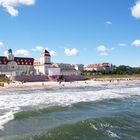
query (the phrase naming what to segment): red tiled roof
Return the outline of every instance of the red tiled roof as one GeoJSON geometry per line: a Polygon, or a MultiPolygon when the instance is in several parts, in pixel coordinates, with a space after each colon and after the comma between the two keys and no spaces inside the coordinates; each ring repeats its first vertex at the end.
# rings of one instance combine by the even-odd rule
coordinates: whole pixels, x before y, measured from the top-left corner
{"type": "Polygon", "coordinates": [[[16,61],[18,65],[33,65],[34,59],[35,58],[28,58],[18,57],[14,57],[14,61],[16,61]]]}
{"type": "Polygon", "coordinates": [[[46,56],[50,56],[50,55],[49,51],[45,50],[45,51],[41,53],[41,55],[46,56]]]}
{"type": "Polygon", "coordinates": [[[46,50],[45,48],[45,53],[50,53],[46,50]]]}
{"type": "Polygon", "coordinates": [[[0,64],[2,64],[6,65],[8,62],[8,61],[7,57],[3,56],[0,56],[0,64]]]}
{"type": "Polygon", "coordinates": [[[111,67],[113,65],[110,63],[100,63],[98,64],[91,64],[86,67],[88,68],[92,68],[105,67],[111,67]]]}
{"type": "MultiPolygon", "coordinates": [[[[14,61],[18,64],[16,65],[33,65],[34,59],[32,58],[16,57],[14,57],[14,61]]],[[[7,59],[8,58],[4,56],[0,56],[0,64],[4,64],[5,65],[9,62],[11,62],[7,59]]]]}

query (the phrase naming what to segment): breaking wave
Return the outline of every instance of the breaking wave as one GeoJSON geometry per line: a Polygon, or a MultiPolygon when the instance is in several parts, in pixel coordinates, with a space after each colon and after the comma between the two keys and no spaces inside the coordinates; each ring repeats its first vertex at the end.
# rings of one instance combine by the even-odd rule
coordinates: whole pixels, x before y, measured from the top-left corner
{"type": "Polygon", "coordinates": [[[130,85],[132,86],[126,85],[105,85],[101,86],[88,86],[83,88],[79,87],[75,87],[72,91],[72,89],[65,88],[57,90],[53,89],[45,90],[44,89],[36,90],[29,89],[10,91],[11,90],[3,91],[0,95],[0,110],[4,110],[3,111],[0,115],[0,128],[2,129],[5,124],[9,121],[13,119],[14,119],[14,117],[19,119],[22,118],[31,117],[35,115],[37,115],[43,112],[43,111],[47,111],[56,110],[60,108],[61,109],[66,106],[70,106],[77,103],[84,102],[91,102],[102,101],[108,99],[118,99],[130,97],[136,95],[140,95],[140,87],[138,86],[130,85]],[[30,109],[32,110],[34,111],[30,111],[30,109]]]}
{"type": "Polygon", "coordinates": [[[81,121],[77,123],[71,124],[62,125],[53,129],[52,129],[47,132],[36,134],[32,136],[18,137],[17,140],[31,140],[29,139],[36,140],[113,140],[111,139],[119,140],[123,140],[125,139],[130,140],[135,139],[133,140],[138,140],[140,137],[140,122],[139,120],[140,114],[133,114],[132,116],[131,112],[120,112],[122,113],[109,117],[105,117],[89,119],[81,121]]]}

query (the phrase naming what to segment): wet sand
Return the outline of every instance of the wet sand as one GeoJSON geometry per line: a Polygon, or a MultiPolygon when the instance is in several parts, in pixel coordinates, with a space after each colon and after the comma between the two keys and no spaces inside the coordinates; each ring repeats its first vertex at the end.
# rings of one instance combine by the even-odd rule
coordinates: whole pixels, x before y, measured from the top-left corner
{"type": "Polygon", "coordinates": [[[5,87],[0,87],[0,90],[3,90],[9,88],[27,88],[25,87],[31,88],[29,87],[34,88],[49,88],[70,87],[82,86],[93,85],[106,84],[121,83],[119,82],[123,83],[127,83],[132,82],[133,84],[133,81],[139,81],[140,79],[140,78],[97,78],[99,79],[88,80],[82,81],[66,82],[60,82],[62,83],[54,81],[38,82],[27,82],[23,83],[19,82],[13,82],[9,84],[5,83],[4,86],[5,87]]]}

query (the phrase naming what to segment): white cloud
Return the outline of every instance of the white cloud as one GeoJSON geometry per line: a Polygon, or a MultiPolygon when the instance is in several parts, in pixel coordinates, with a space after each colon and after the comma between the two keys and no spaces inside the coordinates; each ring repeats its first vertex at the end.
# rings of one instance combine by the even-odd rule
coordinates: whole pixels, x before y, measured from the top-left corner
{"type": "Polygon", "coordinates": [[[20,55],[25,56],[29,56],[29,54],[30,54],[28,50],[23,49],[19,49],[20,50],[16,50],[14,53],[14,55],[17,55],[15,56],[20,55]]]}
{"type": "Polygon", "coordinates": [[[121,47],[126,47],[128,45],[124,43],[119,43],[118,46],[121,47]]]}
{"type": "Polygon", "coordinates": [[[0,42],[0,48],[4,48],[4,43],[2,42],[0,42]]]}
{"type": "Polygon", "coordinates": [[[134,42],[133,40],[132,46],[139,47],[140,47],[140,40],[135,40],[134,42]]]}
{"type": "Polygon", "coordinates": [[[53,50],[51,50],[47,47],[44,49],[48,50],[51,56],[56,56],[57,53],[53,50]]]}
{"type": "Polygon", "coordinates": [[[0,7],[1,5],[4,9],[5,8],[6,11],[12,16],[17,16],[19,12],[18,11],[16,8],[17,7],[20,5],[33,5],[35,2],[35,0],[0,0],[0,7]]]}
{"type": "Polygon", "coordinates": [[[76,48],[71,48],[73,49],[66,48],[65,50],[65,54],[68,56],[76,56],[80,53],[79,52],[76,48]]]}
{"type": "Polygon", "coordinates": [[[41,52],[46,49],[47,50],[48,50],[50,54],[51,56],[55,56],[56,54],[56,52],[52,50],[49,50],[49,48],[47,46],[46,48],[42,46],[37,46],[34,48],[30,50],[35,51],[41,52]]]}
{"type": "Polygon", "coordinates": [[[31,50],[34,51],[43,51],[44,49],[44,47],[42,46],[36,46],[36,47],[31,50]]]}
{"type": "Polygon", "coordinates": [[[106,25],[112,25],[112,22],[110,21],[106,21],[106,25]]]}
{"type": "Polygon", "coordinates": [[[107,46],[101,45],[97,47],[97,51],[101,52],[105,52],[109,50],[109,48],[105,47],[107,46]]]}
{"type": "Polygon", "coordinates": [[[132,7],[131,8],[131,12],[132,16],[136,18],[136,19],[140,18],[140,0],[138,0],[134,6],[132,7]]]}
{"type": "Polygon", "coordinates": [[[8,51],[7,50],[3,52],[4,56],[7,56],[8,51]]]}
{"type": "MultiPolygon", "coordinates": [[[[11,6],[5,6],[6,9],[8,13],[12,16],[17,16],[18,14],[18,10],[11,6]]],[[[4,6],[3,5],[3,7],[4,7],[4,6]]]]}
{"type": "Polygon", "coordinates": [[[49,48],[47,47],[44,49],[49,51],[49,48]]]}
{"type": "Polygon", "coordinates": [[[112,47],[113,48],[109,48],[103,45],[101,45],[96,48],[99,53],[100,56],[108,56],[109,51],[112,51],[116,49],[112,47]]]}
{"type": "Polygon", "coordinates": [[[56,54],[56,52],[52,50],[51,49],[50,54],[51,56],[55,56],[56,54]]]}
{"type": "Polygon", "coordinates": [[[100,52],[100,55],[103,56],[108,56],[108,53],[106,52],[100,52]]]}

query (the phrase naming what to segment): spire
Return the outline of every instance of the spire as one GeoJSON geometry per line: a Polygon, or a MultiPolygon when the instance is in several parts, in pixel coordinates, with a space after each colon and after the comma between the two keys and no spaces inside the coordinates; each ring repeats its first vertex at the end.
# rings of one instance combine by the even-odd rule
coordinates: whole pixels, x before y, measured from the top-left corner
{"type": "Polygon", "coordinates": [[[50,56],[50,55],[49,51],[45,49],[41,54],[41,56],[50,56]]]}
{"type": "Polygon", "coordinates": [[[8,52],[9,55],[11,53],[12,55],[12,49],[9,49],[8,52]]]}
{"type": "Polygon", "coordinates": [[[13,61],[14,60],[14,56],[12,52],[12,49],[9,49],[8,51],[7,58],[9,61],[13,61]]]}

